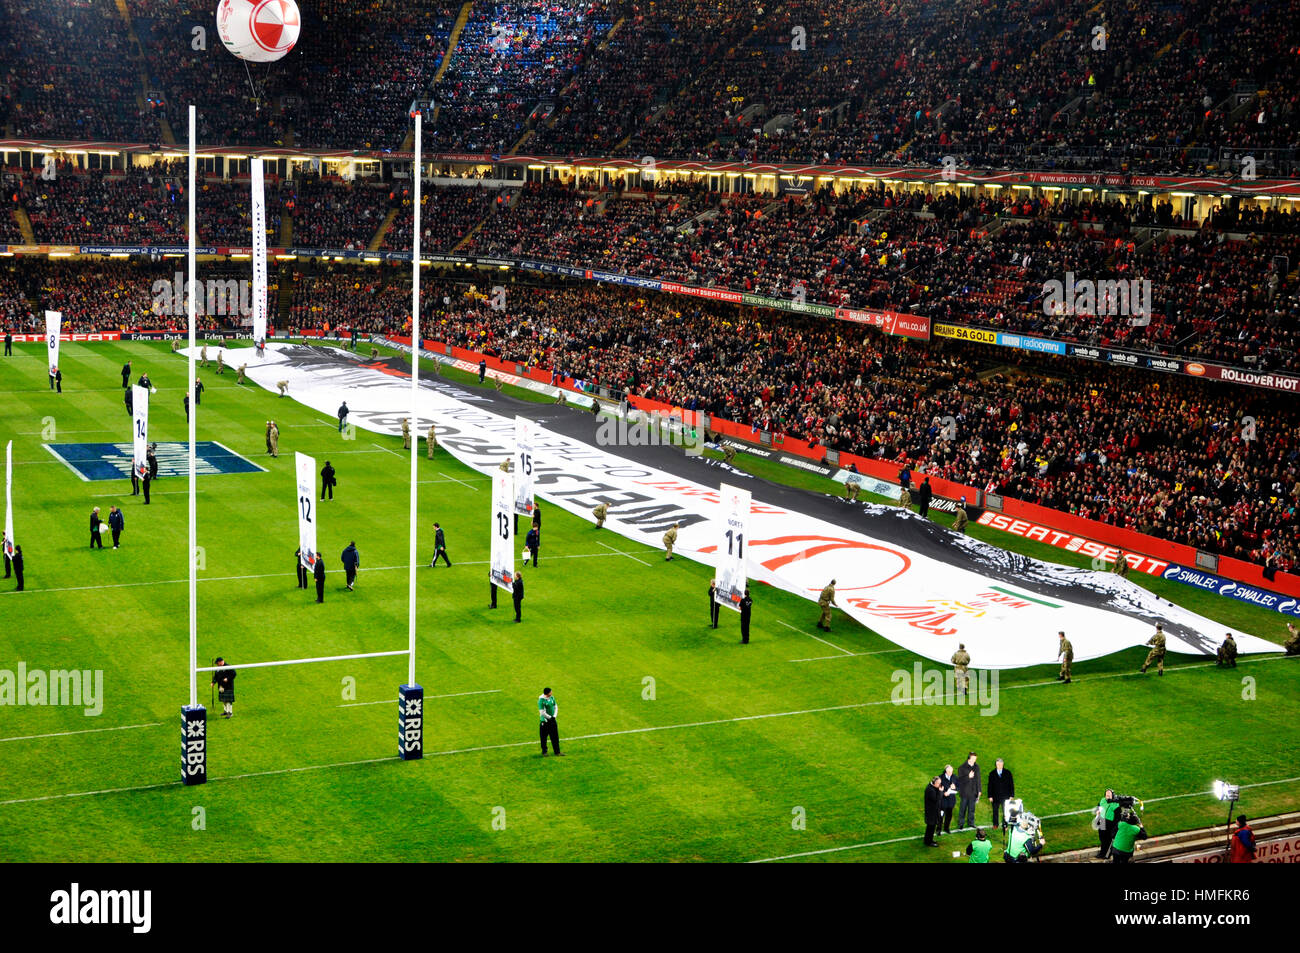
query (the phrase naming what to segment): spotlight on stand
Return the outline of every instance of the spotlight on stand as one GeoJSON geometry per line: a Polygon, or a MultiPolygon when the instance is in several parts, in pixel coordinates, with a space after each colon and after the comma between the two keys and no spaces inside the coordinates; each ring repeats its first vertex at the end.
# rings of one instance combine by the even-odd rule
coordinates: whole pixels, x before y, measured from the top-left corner
{"type": "Polygon", "coordinates": [[[1230,850],[1233,831],[1232,825],[1233,817],[1233,810],[1235,803],[1239,800],[1240,786],[1219,780],[1215,780],[1212,787],[1212,791],[1216,799],[1222,802],[1227,802],[1228,806],[1227,823],[1227,841],[1230,850]]]}

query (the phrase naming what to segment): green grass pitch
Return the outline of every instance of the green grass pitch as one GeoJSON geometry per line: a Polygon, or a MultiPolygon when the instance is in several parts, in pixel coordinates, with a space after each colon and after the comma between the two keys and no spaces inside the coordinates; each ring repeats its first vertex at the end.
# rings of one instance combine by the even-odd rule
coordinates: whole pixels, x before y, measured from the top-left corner
{"type": "MultiPolygon", "coordinates": [[[[708,568],[615,536],[546,503],[541,567],[528,573],[523,625],[514,625],[508,598],[487,609],[488,481],[441,452],[421,461],[417,678],[426,689],[427,758],[410,764],[396,760],[396,691],[407,675],[403,657],[243,671],[234,720],[210,716],[209,784],[188,789],[179,784],[179,707],[187,702],[186,485],[163,478],[146,509],[123,482],[83,483],[41,446],[51,422],[61,442],[127,441],[119,368],[128,357],[153,378],[152,439],[184,440],[184,360],[156,344],[63,345],[64,394],[48,391],[43,345],[21,343],[0,366],[0,440],[15,440],[16,535],[27,557],[27,593],[0,592],[0,669],[103,669],[105,704],[99,717],[62,707],[0,707],[0,856],[9,861],[360,860],[497,861],[744,861],[807,854],[818,860],[954,862],[949,853],[920,847],[922,788],[930,776],[975,748],[986,771],[1004,756],[1028,809],[1044,817],[1049,851],[1093,843],[1086,810],[1108,785],[1149,799],[1145,820],[1152,834],[1224,822],[1222,806],[1205,793],[1218,776],[1245,785],[1240,809],[1253,816],[1300,808],[1294,753],[1300,671],[1294,660],[1262,657],[1225,672],[1202,660],[1170,655],[1165,678],[1136,675],[1144,649],[1076,665],[1076,683],[1062,687],[1047,668],[1002,673],[995,717],[971,707],[891,705],[891,674],[920,660],[837,613],[832,633],[818,633],[814,604],[758,587],[751,645],[740,646],[737,616],[723,612],[720,630],[707,628],[708,568]],[[556,690],[566,759],[539,757],[535,698],[546,684],[556,690]],[[90,507],[122,504],[128,521],[121,550],[87,550],[90,507]],[[434,519],[445,527],[453,568],[428,569],[434,519]]],[[[267,467],[269,473],[200,477],[197,523],[207,565],[199,575],[199,658],[244,662],[402,649],[407,639],[408,468],[397,439],[363,433],[345,442],[329,417],[207,369],[198,431],[267,467]],[[330,570],[324,606],[295,588],[294,450],[334,462],[341,480],[336,500],[321,505],[320,544],[330,570]],[[345,592],[338,553],[355,539],[364,563],[356,592],[345,592]],[[264,454],[263,422],[273,416],[281,428],[280,459],[264,454]]],[[[1282,617],[1170,583],[1148,581],[1153,589],[1231,626],[1280,641],[1282,617]]],[[[747,469],[817,491],[839,490],[829,481],[741,456],[747,469]]],[[[1080,557],[972,526],[973,533],[1030,554],[1067,563],[1080,557]]]]}

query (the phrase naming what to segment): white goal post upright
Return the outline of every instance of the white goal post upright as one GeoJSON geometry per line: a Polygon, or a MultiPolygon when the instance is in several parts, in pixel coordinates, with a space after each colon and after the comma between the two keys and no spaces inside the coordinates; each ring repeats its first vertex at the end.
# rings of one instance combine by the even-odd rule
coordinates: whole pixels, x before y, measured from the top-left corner
{"type": "Polygon", "coordinates": [[[196,167],[196,105],[188,106],[188,275],[187,304],[188,345],[186,390],[189,397],[188,430],[188,550],[189,705],[182,708],[182,736],[181,774],[184,785],[202,784],[207,781],[206,709],[197,702],[197,529],[196,522],[196,428],[197,408],[194,399],[196,328],[196,167]]]}
{"type": "MultiPolygon", "coordinates": [[[[199,667],[197,656],[197,580],[195,410],[193,399],[195,360],[196,219],[195,214],[196,160],[196,109],[192,104],[189,108],[189,341],[187,389],[192,401],[189,423],[189,674],[190,704],[182,708],[182,782],[187,785],[207,782],[206,710],[197,700],[197,678],[199,673],[397,656],[408,656],[408,681],[399,687],[399,758],[407,760],[421,759],[424,751],[423,716],[423,687],[415,682],[417,530],[418,522],[418,441],[412,440],[411,456],[408,645],[406,649],[199,667]]],[[[411,425],[418,429],[420,321],[419,317],[421,162],[422,114],[415,112],[415,198],[412,247],[412,326],[411,425]]]]}
{"type": "MultiPolygon", "coordinates": [[[[418,436],[410,440],[409,540],[408,675],[406,683],[400,686],[398,697],[399,757],[404,760],[422,759],[424,749],[423,688],[417,683],[415,666],[416,652],[418,485],[418,436]]],[[[412,243],[411,372],[410,429],[418,435],[420,427],[419,406],[420,304],[422,160],[422,106],[414,109],[414,159],[412,169],[414,184],[412,243]]]]}

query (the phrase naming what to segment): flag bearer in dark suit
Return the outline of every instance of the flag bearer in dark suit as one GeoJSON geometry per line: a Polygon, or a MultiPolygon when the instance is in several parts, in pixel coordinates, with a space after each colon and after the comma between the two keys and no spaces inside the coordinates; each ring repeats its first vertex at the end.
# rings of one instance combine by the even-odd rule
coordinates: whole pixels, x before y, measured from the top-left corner
{"type": "Polygon", "coordinates": [[[303,564],[301,558],[301,549],[299,548],[295,553],[295,560],[298,584],[298,588],[303,589],[309,589],[308,574],[306,567],[303,564]]]}
{"type": "Polygon", "coordinates": [[[317,596],[317,603],[324,603],[325,579],[325,571],[322,556],[318,553],[315,560],[314,573],[317,596]]]}
{"type": "MultiPolygon", "coordinates": [[[[218,686],[218,698],[223,706],[223,713],[222,717],[229,718],[233,717],[234,690],[234,683],[237,673],[236,669],[220,668],[212,675],[212,683],[218,686]]],[[[225,666],[224,658],[218,657],[214,664],[218,666],[225,666]]]]}
{"type": "Polygon", "coordinates": [[[742,644],[748,644],[749,640],[749,633],[751,614],[753,601],[748,588],[746,588],[742,599],[740,603],[740,620],[742,640],[742,644]]]}
{"type": "Polygon", "coordinates": [[[521,622],[521,608],[524,597],[524,586],[521,572],[516,571],[512,589],[513,593],[512,595],[515,612],[515,623],[521,622]]]}
{"type": "Polygon", "coordinates": [[[715,579],[710,581],[708,589],[709,609],[710,613],[711,627],[717,630],[718,624],[720,607],[716,600],[717,580],[715,579]]]}

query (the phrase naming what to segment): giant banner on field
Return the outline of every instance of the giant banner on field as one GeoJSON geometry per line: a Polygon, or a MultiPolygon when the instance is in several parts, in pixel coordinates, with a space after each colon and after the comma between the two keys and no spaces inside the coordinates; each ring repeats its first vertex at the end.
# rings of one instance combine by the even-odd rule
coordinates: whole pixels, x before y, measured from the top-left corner
{"type": "Polygon", "coordinates": [[[47,347],[49,370],[49,376],[54,378],[59,362],[61,312],[47,310],[45,314],[46,332],[45,338],[47,347]]]}
{"type": "Polygon", "coordinates": [[[515,490],[514,513],[531,518],[535,505],[533,472],[534,468],[533,440],[535,428],[533,422],[518,415],[515,419],[515,443],[516,447],[514,460],[515,474],[515,490]]]}
{"type": "MultiPolygon", "coordinates": [[[[1081,660],[1144,644],[1162,622],[1170,651],[1213,654],[1227,627],[1162,599],[1115,574],[1062,566],[1024,557],[951,531],[907,510],[869,505],[851,509],[792,490],[765,485],[754,491],[745,546],[749,576],[812,600],[835,577],[840,608],[891,641],[928,658],[947,662],[961,641],[976,668],[1011,668],[1055,662],[1059,631],[1065,630],[1081,660]]],[[[680,524],[676,553],[716,567],[722,499],[716,483],[746,479],[742,472],[658,447],[619,447],[616,454],[589,443],[589,418],[560,410],[536,422],[534,479],[537,496],[584,518],[599,501],[614,504],[606,528],[652,546],[672,523],[680,524]]],[[[393,358],[382,368],[343,350],[278,343],[268,346],[266,363],[249,369],[249,377],[270,392],[287,379],[291,397],[330,415],[345,392],[357,427],[396,436],[410,407],[409,379],[403,377],[403,363],[393,358]]],[[[496,395],[466,390],[440,378],[421,381],[418,430],[437,420],[441,444],[462,463],[493,476],[514,445],[514,414],[493,413],[496,395]]],[[[1242,633],[1237,639],[1241,652],[1278,651],[1277,645],[1242,633]]],[[[513,487],[493,510],[513,514],[513,487]]]]}
{"type": "Polygon", "coordinates": [[[514,539],[513,528],[515,504],[515,492],[511,473],[498,468],[493,474],[493,490],[491,520],[490,570],[491,580],[498,587],[509,591],[513,589],[514,575],[514,539]]]}
{"type": "Polygon", "coordinates": [[[720,508],[715,522],[717,563],[715,602],[739,612],[748,577],[745,549],[751,505],[752,491],[723,484],[719,486],[720,508]]]}
{"type": "Polygon", "coordinates": [[[147,456],[148,445],[149,389],[138,385],[132,385],[132,407],[133,415],[132,438],[132,472],[135,478],[143,480],[148,471],[147,456]]]}
{"type": "Polygon", "coordinates": [[[298,518],[300,563],[309,570],[314,570],[317,551],[317,528],[315,504],[315,458],[296,451],[295,455],[296,473],[296,503],[298,518]]]}
{"type": "Polygon", "coordinates": [[[251,160],[252,244],[252,270],[253,274],[252,297],[252,321],[253,341],[264,342],[267,335],[268,292],[268,272],[263,162],[259,157],[251,160]]]}
{"type": "Polygon", "coordinates": [[[9,440],[6,447],[5,490],[5,508],[3,554],[6,558],[12,559],[15,545],[14,538],[12,499],[12,441],[9,440]]]}

